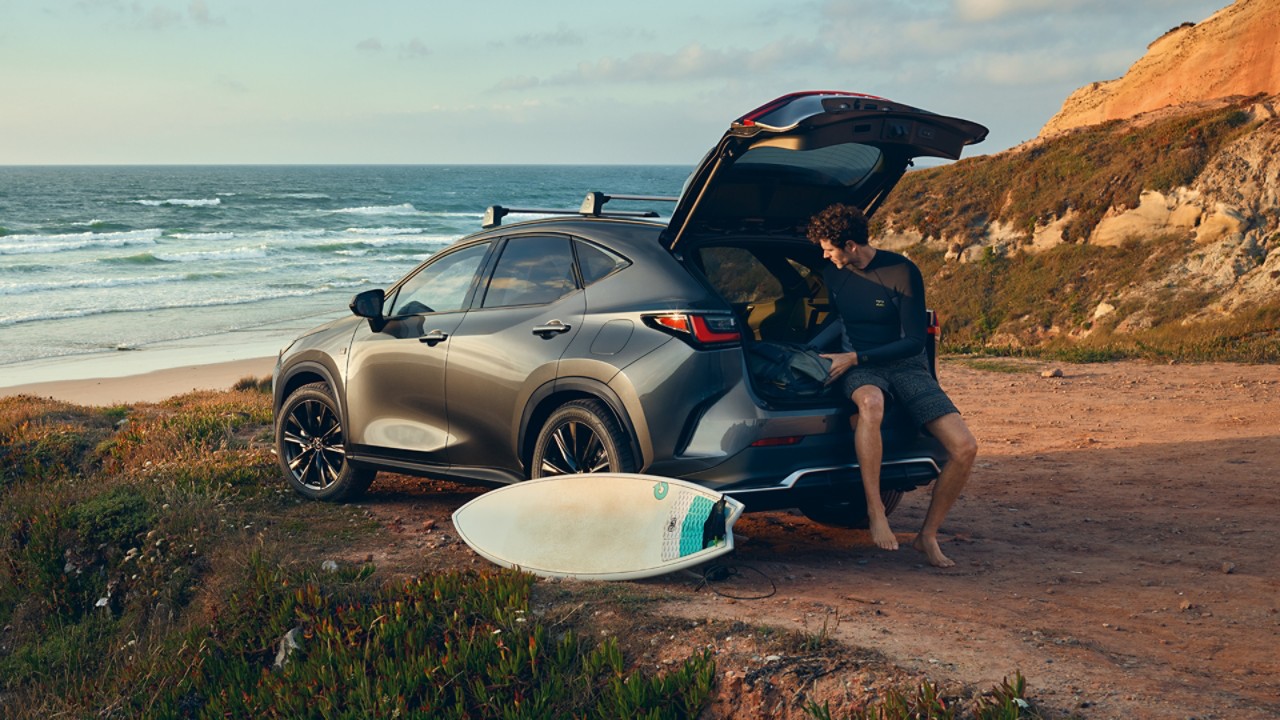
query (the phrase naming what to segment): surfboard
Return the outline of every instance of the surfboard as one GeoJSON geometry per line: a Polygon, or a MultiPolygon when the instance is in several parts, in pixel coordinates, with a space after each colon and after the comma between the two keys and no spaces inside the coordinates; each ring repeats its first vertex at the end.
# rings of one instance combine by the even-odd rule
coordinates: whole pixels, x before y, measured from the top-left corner
{"type": "Polygon", "coordinates": [[[651,475],[623,473],[594,473],[546,477],[513,484],[486,493],[468,502],[452,514],[455,529],[461,538],[481,556],[497,564],[545,577],[590,580],[625,580],[649,577],[685,569],[732,551],[734,545],[732,527],[745,508],[741,502],[688,481],[651,475]]]}

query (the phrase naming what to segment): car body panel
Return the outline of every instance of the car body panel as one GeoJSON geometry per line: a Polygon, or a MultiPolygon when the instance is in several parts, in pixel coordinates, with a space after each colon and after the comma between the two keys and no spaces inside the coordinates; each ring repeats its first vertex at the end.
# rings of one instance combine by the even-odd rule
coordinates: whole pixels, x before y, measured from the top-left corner
{"type": "Polygon", "coordinates": [[[514,467],[520,465],[514,431],[534,390],[543,384],[556,381],[561,356],[580,332],[586,305],[584,291],[578,290],[550,305],[508,307],[470,310],[451,338],[445,392],[450,410],[450,463],[483,466],[514,467]],[[534,329],[557,323],[569,329],[561,333],[535,334],[534,329]]]}
{"type": "Polygon", "coordinates": [[[451,437],[446,399],[446,368],[453,335],[465,316],[465,312],[455,312],[417,315],[391,320],[382,332],[357,331],[351,344],[347,386],[348,439],[354,445],[404,452],[419,461],[448,464],[447,452],[451,437]],[[448,336],[442,342],[430,343],[421,341],[433,332],[448,336]]]}

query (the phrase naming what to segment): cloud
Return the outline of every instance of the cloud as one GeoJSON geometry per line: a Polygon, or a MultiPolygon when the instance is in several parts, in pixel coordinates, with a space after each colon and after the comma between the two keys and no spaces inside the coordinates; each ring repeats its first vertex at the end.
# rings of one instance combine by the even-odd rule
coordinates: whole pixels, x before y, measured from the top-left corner
{"type": "Polygon", "coordinates": [[[566,24],[562,23],[554,30],[546,32],[532,33],[518,36],[511,39],[513,45],[528,47],[537,47],[552,46],[561,47],[580,46],[584,44],[584,37],[576,31],[570,29],[566,24]]]}
{"type": "Polygon", "coordinates": [[[694,41],[671,53],[645,52],[621,58],[604,58],[594,61],[579,63],[576,68],[545,78],[524,75],[505,78],[495,86],[495,90],[515,90],[541,86],[566,86],[608,83],[656,83],[680,81],[736,78],[745,74],[774,71],[784,67],[824,61],[831,53],[818,42],[790,40],[772,42],[757,49],[718,49],[694,41]]]}
{"type": "Polygon", "coordinates": [[[524,75],[512,76],[502,79],[492,88],[497,91],[516,91],[525,90],[537,87],[543,83],[536,76],[524,75]]]}
{"type": "Polygon", "coordinates": [[[146,22],[152,29],[159,30],[165,30],[175,27],[182,25],[183,18],[181,14],[162,6],[154,6],[144,13],[146,22]]]}
{"type": "Polygon", "coordinates": [[[1051,13],[1073,13],[1095,7],[1114,7],[1116,3],[1106,0],[956,0],[955,7],[958,16],[964,21],[989,21],[1003,18],[1051,13]]]}
{"type": "Polygon", "coordinates": [[[220,26],[225,25],[225,20],[212,16],[205,1],[203,0],[192,0],[188,7],[188,16],[196,25],[203,26],[220,26]]]}
{"type": "Polygon", "coordinates": [[[414,59],[426,57],[432,54],[432,50],[416,37],[399,46],[399,57],[402,59],[414,59]]]}
{"type": "MultiPolygon", "coordinates": [[[[400,43],[394,46],[396,57],[402,60],[412,60],[429,56],[434,52],[418,38],[413,38],[406,42],[400,43]]],[[[354,48],[359,52],[373,54],[378,54],[387,49],[379,38],[369,37],[358,42],[354,48]]]]}
{"type": "Polygon", "coordinates": [[[241,95],[249,92],[249,88],[242,82],[234,78],[224,75],[220,75],[214,78],[213,83],[215,87],[233,94],[241,95]]]}
{"type": "Polygon", "coordinates": [[[146,4],[134,1],[126,3],[121,0],[78,0],[73,7],[81,11],[111,13],[154,30],[161,31],[184,27],[189,24],[201,27],[225,26],[225,20],[212,14],[205,0],[192,0],[187,4],[185,12],[174,9],[164,4],[146,4]]]}

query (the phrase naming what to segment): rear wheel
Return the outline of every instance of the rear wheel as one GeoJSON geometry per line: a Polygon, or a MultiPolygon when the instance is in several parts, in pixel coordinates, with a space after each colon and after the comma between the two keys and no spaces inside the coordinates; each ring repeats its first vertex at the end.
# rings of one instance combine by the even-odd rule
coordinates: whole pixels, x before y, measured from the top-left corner
{"type": "Polygon", "coordinates": [[[566,474],[604,472],[623,473],[636,472],[637,466],[627,434],[604,404],[595,399],[580,399],[566,403],[554,411],[544,424],[537,438],[530,464],[530,477],[535,478],[566,474]]]}
{"type": "Polygon", "coordinates": [[[291,487],[308,498],[329,501],[343,501],[356,498],[366,490],[376,474],[375,470],[354,467],[347,462],[344,430],[336,402],[327,386],[322,383],[313,383],[298,388],[286,399],[277,416],[276,433],[276,449],[280,466],[291,487]]]}
{"type": "MultiPolygon", "coordinates": [[[[835,527],[865,529],[868,527],[867,506],[865,497],[858,487],[852,492],[848,492],[821,502],[806,503],[799,508],[804,515],[815,522],[835,527]]],[[[892,513],[899,503],[903,495],[902,491],[882,489],[880,495],[885,508],[886,517],[892,513]]]]}

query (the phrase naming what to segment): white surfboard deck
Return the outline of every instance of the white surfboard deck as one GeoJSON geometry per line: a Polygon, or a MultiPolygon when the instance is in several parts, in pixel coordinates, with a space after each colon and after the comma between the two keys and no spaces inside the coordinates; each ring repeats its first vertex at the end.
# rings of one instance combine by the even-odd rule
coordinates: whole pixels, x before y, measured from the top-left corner
{"type": "Polygon", "coordinates": [[[453,524],[460,537],[479,555],[497,564],[542,576],[588,580],[629,580],[659,575],[691,567],[733,550],[732,527],[745,508],[741,502],[693,483],[672,478],[628,473],[592,473],[549,477],[512,484],[488,492],[468,502],[453,514],[453,524]]]}

